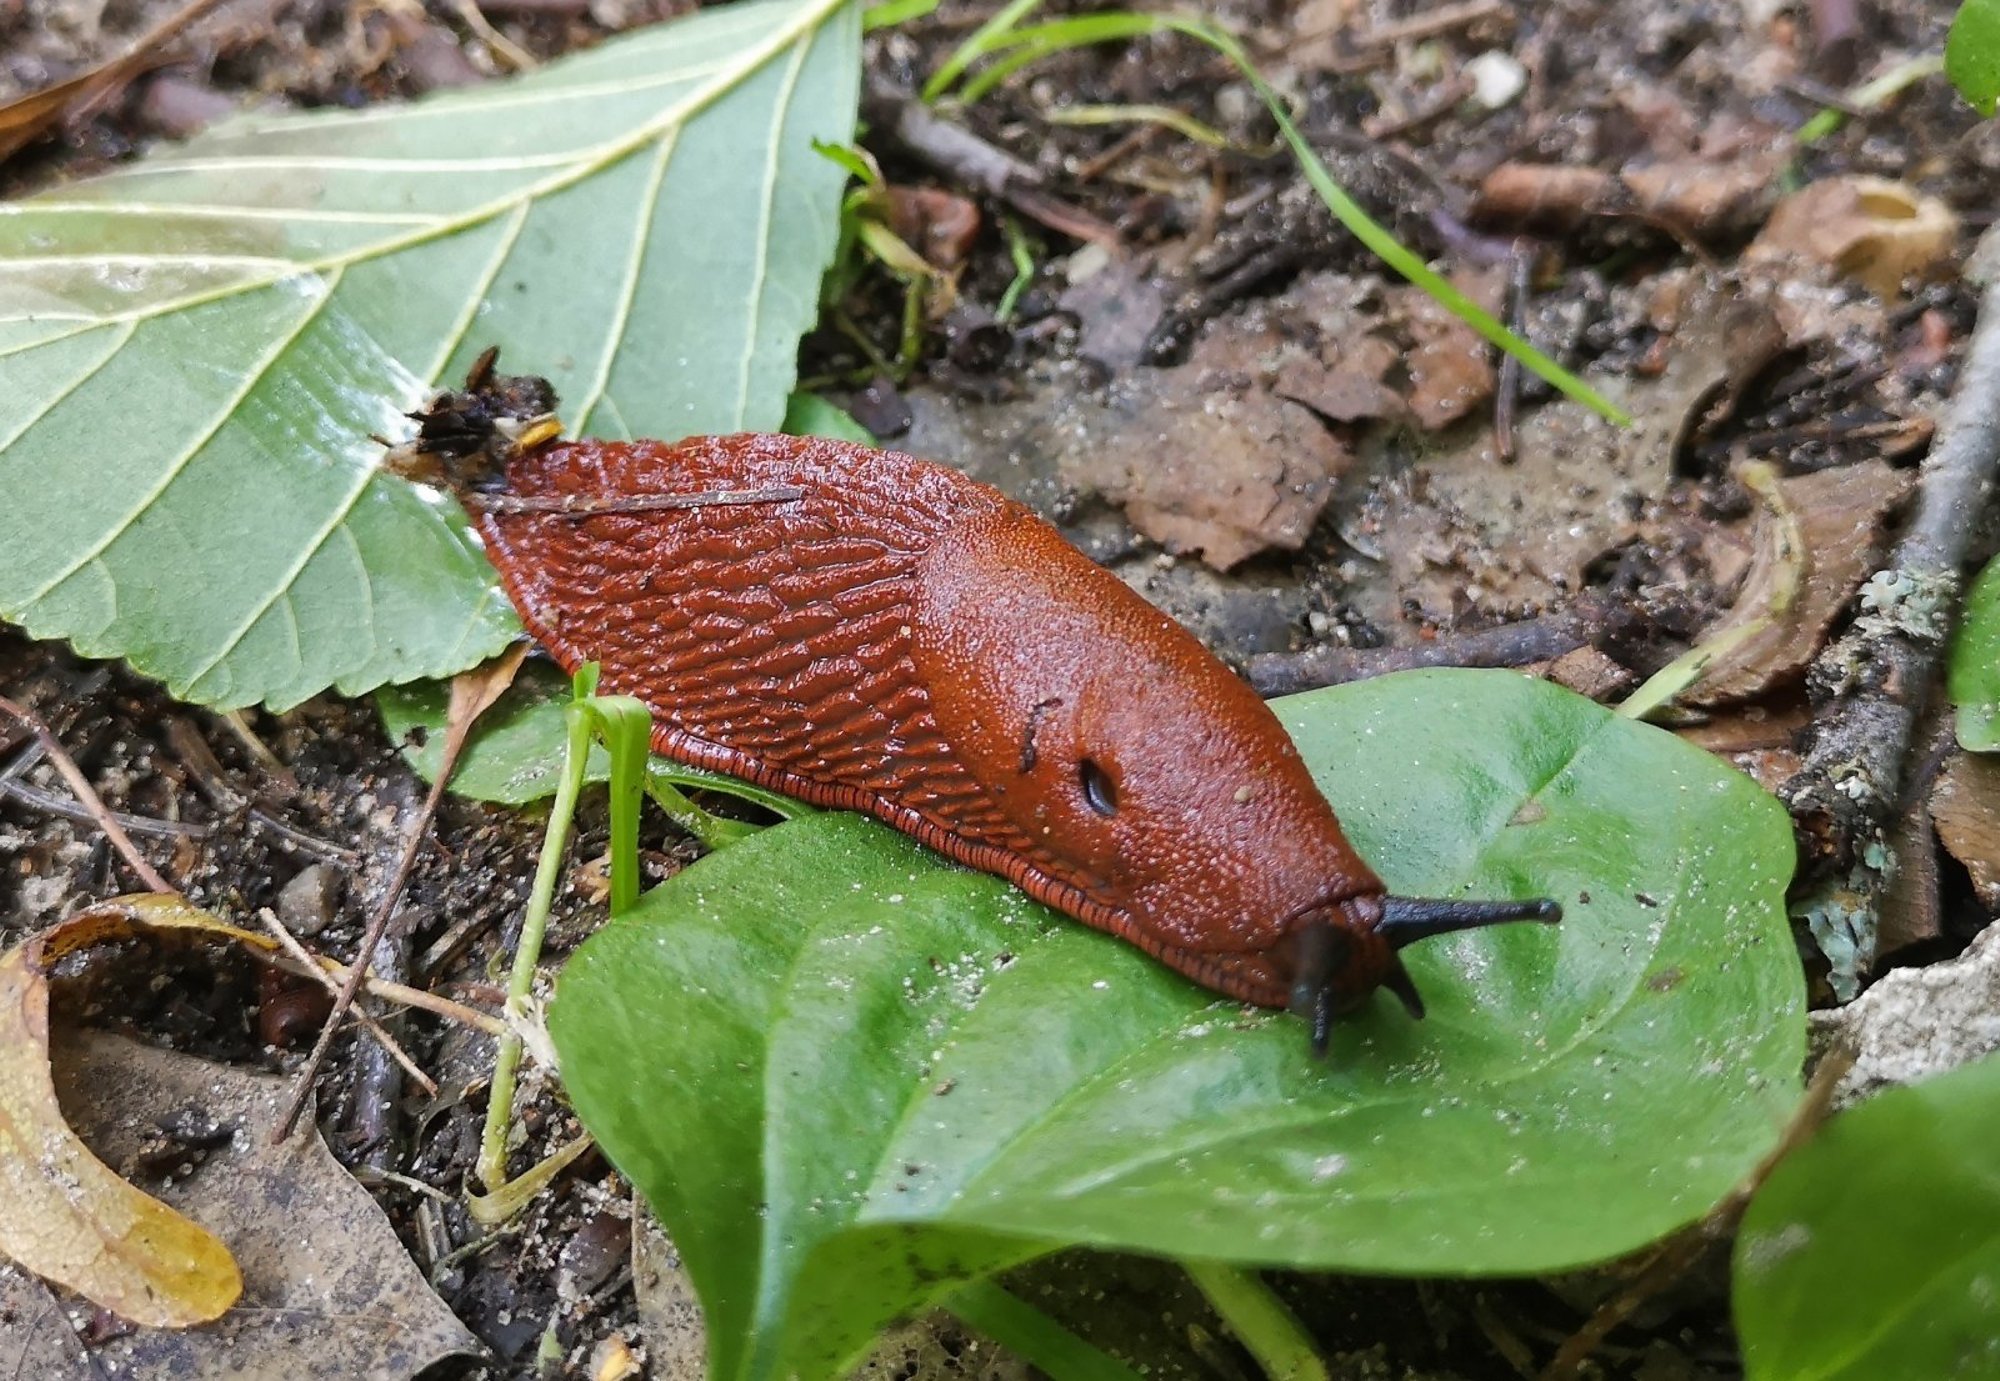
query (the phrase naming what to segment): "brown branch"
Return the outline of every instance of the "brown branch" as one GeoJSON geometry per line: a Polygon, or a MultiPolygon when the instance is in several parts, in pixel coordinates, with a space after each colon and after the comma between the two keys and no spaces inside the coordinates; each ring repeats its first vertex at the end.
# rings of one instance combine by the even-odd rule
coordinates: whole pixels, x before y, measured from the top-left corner
{"type": "Polygon", "coordinates": [[[1860,899],[1854,937],[1864,965],[1872,959],[1876,908],[1895,868],[1887,834],[1905,798],[1905,767],[1915,731],[1931,701],[1961,602],[1962,569],[1971,555],[1973,536],[1993,497],[2000,458],[2000,261],[2000,227],[1987,231],[1968,266],[1967,277],[1983,286],[1981,308],[1961,366],[1956,393],[1921,470],[1916,513],[1887,567],[1870,579],[1861,592],[1861,612],[1850,632],[1819,655],[1807,680],[1815,714],[1814,738],[1803,768],[1780,792],[1823,866],[1860,899]]]}
{"type": "Polygon", "coordinates": [[[1408,646],[1361,648],[1320,645],[1296,652],[1256,654],[1248,660],[1248,680],[1262,695],[1273,696],[1365,679],[1394,672],[1429,667],[1515,667],[1553,659],[1582,646],[1598,646],[1629,635],[1638,616],[1628,606],[1598,592],[1586,592],[1565,608],[1539,617],[1472,632],[1443,635],[1433,641],[1408,646]]]}
{"type": "Polygon", "coordinates": [[[868,120],[887,130],[918,160],[965,186],[1006,202],[1037,222],[1063,235],[1115,249],[1121,244],[1116,228],[1085,210],[1060,199],[1045,189],[1040,171],[975,134],[966,127],[938,116],[927,104],[882,82],[871,83],[868,94],[868,120]]]}

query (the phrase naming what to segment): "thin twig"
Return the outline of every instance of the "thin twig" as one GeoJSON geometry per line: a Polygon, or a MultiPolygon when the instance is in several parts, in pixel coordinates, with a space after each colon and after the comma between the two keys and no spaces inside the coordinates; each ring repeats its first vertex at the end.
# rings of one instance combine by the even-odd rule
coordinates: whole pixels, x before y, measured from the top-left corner
{"type": "MultiPolygon", "coordinates": [[[[505,1022],[500,1018],[432,992],[405,984],[380,979],[371,975],[364,980],[362,990],[369,996],[424,1011],[486,1034],[498,1036],[507,1030],[505,1022]]],[[[316,965],[326,973],[344,981],[352,971],[351,967],[329,957],[319,955],[316,965]]],[[[302,978],[311,976],[287,955],[271,955],[269,961],[302,978]]]]}
{"type": "Polygon", "coordinates": [[[1389,47],[1399,43],[1430,38],[1489,19],[1514,19],[1514,11],[1502,0],[1461,0],[1461,3],[1438,6],[1403,20],[1376,27],[1356,36],[1354,42],[1360,48],[1389,47]]]}
{"type": "Polygon", "coordinates": [[[289,1102],[274,1134],[273,1142],[282,1142],[293,1130],[332,1045],[341,1018],[351,1006],[366,976],[373,956],[398,905],[418,853],[424,843],[472,723],[511,681],[527,648],[519,644],[483,669],[462,674],[453,680],[447,720],[447,734],[436,775],[378,907],[364,933],[352,965],[306,1064],[300,1070],[289,1102]]]}
{"type": "Polygon", "coordinates": [[[0,711],[28,726],[35,734],[50,762],[144,885],[153,892],[170,893],[176,892],[137,849],[124,828],[103,802],[82,772],[44,721],[31,710],[5,697],[0,697],[0,711]]]}
{"type": "Polygon", "coordinates": [[[1248,660],[1248,680],[1262,695],[1280,695],[1423,667],[1512,667],[1550,660],[1583,646],[1600,646],[1632,636],[1640,616],[1631,606],[1596,592],[1586,592],[1563,609],[1534,618],[1467,633],[1449,634],[1411,646],[1360,648],[1319,645],[1295,652],[1256,654],[1248,660]]]}
{"type": "MultiPolygon", "coordinates": [[[[257,917],[283,948],[331,993],[337,996],[342,983],[325,970],[290,932],[269,907],[258,909],[257,917]]],[[[437,1086],[399,1044],[365,1009],[355,1007],[352,1016],[381,1046],[428,1095],[436,1095],[437,1086]]]]}
{"type": "Polygon", "coordinates": [[[870,123],[887,129],[919,161],[967,186],[1008,203],[1038,223],[1072,238],[1119,248],[1120,238],[1114,226],[1045,190],[1039,170],[981,138],[966,127],[938,116],[926,103],[885,83],[872,83],[867,97],[870,123]]]}
{"type": "MultiPolygon", "coordinates": [[[[1511,464],[1515,458],[1514,417],[1519,395],[1522,367],[1520,359],[1511,353],[1503,353],[1496,385],[1494,428],[1496,452],[1501,462],[1511,464]]],[[[1510,328],[1525,338],[1527,307],[1531,292],[1532,253],[1526,239],[1517,239],[1513,246],[1510,270],[1510,328]]]]}
{"type": "MultiPolygon", "coordinates": [[[[24,782],[0,775],[0,793],[45,812],[79,823],[96,823],[97,816],[84,805],[24,782]]],[[[107,815],[132,835],[177,838],[205,838],[210,832],[207,826],[188,822],[171,821],[108,810],[107,815]]]]}

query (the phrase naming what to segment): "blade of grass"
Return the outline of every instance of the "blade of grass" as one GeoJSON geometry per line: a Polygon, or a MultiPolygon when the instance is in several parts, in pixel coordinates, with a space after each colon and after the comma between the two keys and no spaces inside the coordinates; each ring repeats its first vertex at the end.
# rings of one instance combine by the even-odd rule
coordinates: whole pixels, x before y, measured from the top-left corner
{"type": "Polygon", "coordinates": [[[1497,348],[1514,357],[1563,394],[1622,426],[1632,420],[1622,409],[1528,343],[1472,301],[1398,241],[1339,186],[1297,126],[1277,92],[1268,84],[1235,38],[1204,19],[1179,15],[1114,12],[1053,21],[1010,31],[987,44],[987,49],[1006,53],[964,84],[958,97],[969,105],[1017,70],[1056,52],[1083,45],[1125,40],[1162,32],[1177,32],[1210,45],[1236,65],[1266,105],[1312,187],[1340,223],[1389,267],[1423,290],[1497,348]]]}
{"type": "Polygon", "coordinates": [[[1080,126],[1135,123],[1145,123],[1163,126],[1173,130],[1191,141],[1215,148],[1227,147],[1230,141],[1222,132],[1184,112],[1164,105],[1140,103],[1136,104],[1093,104],[1058,108],[1045,112],[1043,118],[1053,124],[1080,126]]]}
{"type": "Polygon", "coordinates": [[[1012,320],[1021,295],[1032,282],[1036,271],[1032,249],[1020,224],[1013,216],[1003,214],[1002,226],[1015,275],[1004,292],[996,309],[996,319],[1003,325],[1012,320]]]}
{"type": "MultiPolygon", "coordinates": [[[[1199,21],[1179,16],[1112,12],[1052,21],[1011,31],[987,43],[982,51],[1012,50],[966,82],[957,95],[964,105],[974,104],[1017,70],[1054,54],[1081,46],[1120,41],[1172,31],[1207,41],[1199,21]]],[[[973,42],[968,39],[924,89],[928,100],[933,86],[944,89],[938,82],[973,42]]]]}
{"type": "MultiPolygon", "coordinates": [[[[1941,54],[1925,54],[1909,59],[1848,93],[1848,102],[1859,110],[1872,110],[1914,83],[1944,71],[1944,60],[1941,54]]],[[[1802,145],[1813,143],[1837,131],[1850,117],[1847,112],[1835,107],[1822,110],[1798,129],[1794,137],[1796,142],[1802,145]]]]}
{"type": "Polygon", "coordinates": [[[956,48],[922,89],[921,98],[927,103],[933,103],[978,59],[1001,45],[1012,30],[1039,6],[1042,0],[1013,0],[956,48]]]}
{"type": "Polygon", "coordinates": [[[609,786],[611,883],[609,910],[614,917],[629,908],[639,897],[639,879],[637,837],[641,807],[647,784],[647,763],[650,751],[651,715],[643,703],[630,696],[602,697],[588,702],[596,734],[604,742],[611,761],[609,786]]]}

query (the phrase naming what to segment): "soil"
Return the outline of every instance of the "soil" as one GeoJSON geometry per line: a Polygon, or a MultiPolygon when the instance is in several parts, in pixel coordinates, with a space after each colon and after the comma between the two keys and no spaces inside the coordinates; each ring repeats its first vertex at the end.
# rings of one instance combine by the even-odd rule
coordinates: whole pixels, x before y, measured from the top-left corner
{"type": "MultiPolygon", "coordinates": [[[[1397,0],[1234,3],[1215,16],[1244,36],[1341,182],[1399,237],[1639,416],[1627,435],[1497,369],[1486,351],[1339,230],[1299,175],[1245,81],[1207,48],[1174,35],[1056,56],[962,114],[971,130],[1036,170],[1047,193],[1117,234],[1117,255],[971,191],[888,135],[899,99],[996,7],[950,0],[933,16],[869,37],[870,147],[893,185],[939,189],[932,217],[976,206],[976,234],[923,239],[955,277],[906,375],[887,374],[832,326],[807,341],[801,369],[893,445],[954,462],[1020,496],[1234,662],[1317,646],[1345,649],[1342,675],[1363,675],[1410,649],[1473,647],[1488,630],[1566,616],[1580,629],[1553,673],[1590,693],[1616,694],[1672,660],[1731,607],[1754,561],[1757,504],[1736,466],[1760,458],[1797,477],[1878,462],[1907,473],[1920,459],[1972,321],[1972,297],[1949,273],[1993,215],[2000,123],[1979,123],[1936,77],[1804,149],[1790,140],[1833,88],[1940,45],[1951,6],[1887,0],[1863,8],[1858,34],[1821,46],[1805,5],[1576,0],[1435,9],[1397,0]],[[1934,262],[1881,296],[1824,263],[1744,254],[1785,189],[1852,173],[1900,182],[1955,218],[1934,262]],[[1066,106],[1172,106],[1218,132],[1214,148],[1157,127],[1054,123],[1066,106]],[[1592,173],[1589,186],[1538,184],[1526,207],[1496,195],[1521,164],[1592,173]],[[1014,281],[1013,226],[1037,267],[1004,326],[993,315],[1014,281]],[[1511,415],[1512,459],[1496,434],[1496,395],[1511,415]]],[[[287,714],[226,717],[183,705],[128,672],[0,631],[0,694],[40,710],[112,808],[147,822],[139,847],[192,900],[235,920],[272,906],[317,950],[349,956],[422,792],[368,702],[323,696],[287,714]]],[[[401,1019],[396,1032],[443,1091],[409,1093],[369,1046],[342,1039],[318,1090],[328,1143],[369,1185],[434,1288],[492,1354],[433,1366],[437,1377],[587,1375],[611,1335],[637,1338],[624,1190],[594,1155],[556,1182],[506,1235],[490,1236],[461,1207],[478,1138],[489,1045],[432,1019],[401,1019]]],[[[365,105],[503,75],[510,61],[451,3],[233,0],[61,135],[0,163],[0,195],[86,175],[245,105],[365,105]]],[[[1343,1376],[1477,1378],[1528,1375],[1620,1279],[1616,1270],[1559,1282],[1484,1284],[1286,1278],[1281,1286],[1343,1376]]],[[[391,965],[447,993],[488,993],[511,945],[540,839],[537,815],[447,799],[397,917],[391,965]]],[[[153,1042],[269,1071],[295,1069],[325,1010],[316,993],[208,952],[111,972],[91,1006],[153,1042]]],[[[1089,1335],[1172,1376],[1258,1374],[1177,1273],[1158,1264],[1070,1254],[1026,1273],[1037,1302],[1089,1335]]],[[[0,947],[134,882],[45,764],[6,769],[32,740],[0,720],[0,947]]],[[[68,77],[114,52],[174,7],[134,0],[0,0],[0,101],[68,77]]],[[[1705,1270],[1641,1311],[1597,1356],[1604,1377],[1739,1376],[1720,1272],[1705,1270]]],[[[686,8],[677,0],[506,0],[484,12],[521,54],[544,59],[686,8]]],[[[1796,658],[1698,731],[1766,779],[1783,774],[1804,722],[1796,658]]],[[[1994,914],[1951,853],[1940,851],[1938,925],[1898,962],[1949,958],[1994,914]]],[[[900,1378],[1007,1368],[949,1327],[877,1361],[900,1378]]],[[[514,1165],[531,1165],[579,1130],[554,1089],[529,1084],[514,1165]]],[[[903,290],[876,274],[845,304],[854,328],[894,356],[903,290]]],[[[546,957],[552,966],[602,918],[587,889],[563,888],[546,957]]],[[[642,848],[656,877],[695,857],[694,845],[655,819],[642,848]]],[[[603,819],[587,805],[573,861],[603,853],[603,819]]],[[[1895,484],[1857,529],[1893,525],[1895,484]]],[[[1819,592],[1831,622],[1852,591],[1819,592]]]]}

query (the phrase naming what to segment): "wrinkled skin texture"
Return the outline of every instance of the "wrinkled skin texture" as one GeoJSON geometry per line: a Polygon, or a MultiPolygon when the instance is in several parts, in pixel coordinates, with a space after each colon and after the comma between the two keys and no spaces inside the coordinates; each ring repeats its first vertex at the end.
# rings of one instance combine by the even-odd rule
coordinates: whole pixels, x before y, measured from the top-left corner
{"type": "Polygon", "coordinates": [[[598,660],[605,692],[635,695],[654,711],[656,750],[826,806],[867,811],[957,861],[1004,876],[1043,902],[1134,943],[1207,986],[1252,1004],[1290,1006],[1299,933],[1318,922],[1334,927],[1333,999],[1348,1007],[1389,976],[1396,960],[1375,929],[1382,884],[1352,850],[1281,726],[1260,698],[1178,625],[1076,550],[1029,510],[955,471],[906,456],[820,439],[749,435],[661,443],[556,443],[513,459],[506,478],[512,496],[554,500],[792,486],[796,500],[634,513],[476,513],[479,528],[525,623],[566,668],[598,660]]]}

